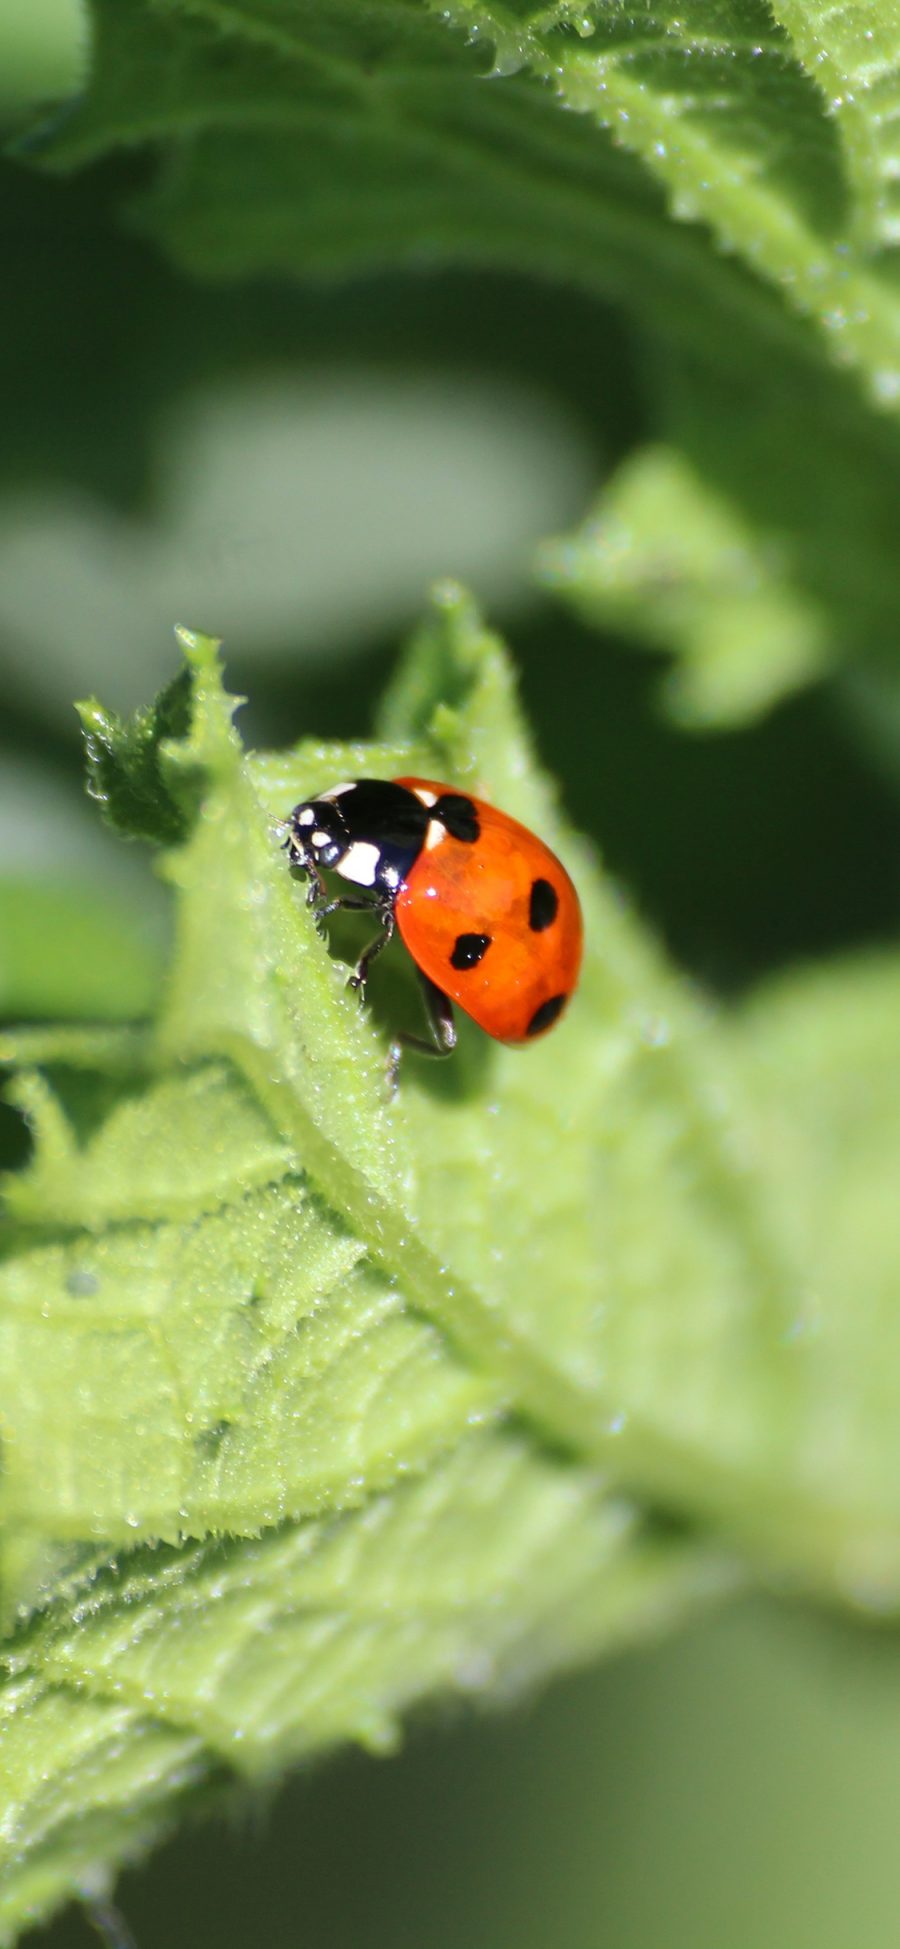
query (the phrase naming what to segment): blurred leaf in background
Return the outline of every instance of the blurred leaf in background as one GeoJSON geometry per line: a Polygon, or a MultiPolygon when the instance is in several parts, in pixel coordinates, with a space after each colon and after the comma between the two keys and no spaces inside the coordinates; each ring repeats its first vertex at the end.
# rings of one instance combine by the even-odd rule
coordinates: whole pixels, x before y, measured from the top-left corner
{"type": "Polygon", "coordinates": [[[4,1245],[3,1566],[24,1607],[5,1651],[9,1927],[247,1775],[347,1735],[383,1752],[415,1699],[508,1697],[547,1673],[663,1628],[748,1576],[818,1591],[882,1625],[877,1635],[756,1607],[566,1686],[526,1718],[430,1737],[387,1771],[347,1761],[284,1804],[259,1867],[225,1835],[188,1842],[125,1887],[146,1949],[161,1940],[358,1941],[826,1945],[890,1937],[899,1892],[885,1811],[895,1799],[897,1269],[895,1037],[900,836],[897,771],[900,35],[892,12],[744,0],[651,14],[604,6],[174,0],[35,5],[0,15],[0,107],[15,144],[0,176],[0,221],[9,289],[0,465],[0,1010],[17,1028],[3,1046],[19,1070],[0,1129],[11,1178],[4,1245]],[[382,708],[379,744],[356,749],[428,579],[466,577],[511,633],[540,747],[607,865],[580,853],[594,951],[572,1035],[522,1065],[465,1034],[452,1077],[405,1079],[398,1116],[379,1099],[379,1030],[413,1002],[395,966],[358,1022],[262,836],[310,780],[427,755],[553,832],[555,820],[472,612],[429,624],[382,708]],[[209,679],[199,679],[193,728],[149,724],[149,814],[118,823],[182,847],[152,879],[144,849],[112,839],[82,799],[72,697],[101,696],[114,786],[124,749],[120,720],[170,676],[174,616],[223,632],[251,741],[302,747],[238,764],[209,679]],[[712,1021],[650,944],[645,919],[728,1006],[712,1021]]]}
{"type": "Polygon", "coordinates": [[[61,99],[71,92],[85,69],[87,36],[83,13],[71,0],[36,0],[26,8],[7,8],[0,16],[0,109],[9,125],[19,117],[32,117],[37,103],[61,99]]]}

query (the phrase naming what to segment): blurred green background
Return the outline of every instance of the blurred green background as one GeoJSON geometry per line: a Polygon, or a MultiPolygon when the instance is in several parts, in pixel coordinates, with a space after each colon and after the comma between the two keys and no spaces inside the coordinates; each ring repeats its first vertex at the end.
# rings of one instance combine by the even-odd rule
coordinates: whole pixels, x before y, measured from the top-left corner
{"type": "MultiPolygon", "coordinates": [[[[165,952],[165,900],[144,856],[108,838],[83,794],[73,698],[95,692],[119,708],[147,699],[174,666],[174,621],[223,634],[232,686],[251,697],[244,724],[253,741],[366,734],[373,701],[433,576],[461,576],[511,638],[544,758],[560,777],[570,809],[687,969],[725,997],[791,960],[895,935],[900,881],[900,807],[826,687],[792,701],[753,731],[688,738],[659,715],[655,661],[581,628],[535,589],[535,544],[575,523],[610,469],[649,429],[625,324],[578,294],[501,275],[393,277],[327,292],[271,283],[208,289],[176,276],[116,215],[144,165],[129,159],[68,183],[45,181],[10,160],[0,173],[0,229],[5,276],[0,473],[0,1010],[6,1017],[131,1015],[150,1004],[165,952]]],[[[420,1726],[396,1760],[341,1756],[265,1805],[184,1835],[122,1884],[122,1902],[143,1949],[179,1944],[378,1945],[680,1949],[840,1949],[895,1940],[900,1891],[895,1829],[900,1780],[895,1642],[757,1601],[577,1679],[508,1717],[420,1726]]],[[[8,127],[69,86],[81,60],[79,18],[69,0],[32,0],[0,9],[0,99],[8,127]]],[[[65,1949],[91,1938],[76,1914],[34,1940],[65,1949]]],[[[0,1127],[7,1162],[24,1140],[9,1111],[0,1127]]]]}

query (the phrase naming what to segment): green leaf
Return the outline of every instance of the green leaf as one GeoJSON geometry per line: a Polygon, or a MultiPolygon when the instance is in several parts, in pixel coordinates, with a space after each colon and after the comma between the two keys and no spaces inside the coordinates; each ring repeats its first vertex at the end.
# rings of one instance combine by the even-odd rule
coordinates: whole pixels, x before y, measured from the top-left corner
{"type": "Polygon", "coordinates": [[[624,1504],[609,1503],[589,1476],[540,1459],[514,1437],[475,1435],[422,1481],[407,1480],[360,1511],[334,1520],[270,1530],[256,1541],[140,1553],[70,1586],[69,1601],[22,1631],[7,1647],[7,1680],[1,1691],[0,1789],[5,1815],[0,1847],[0,1942],[14,1942],[18,1930],[143,1847],[187,1806],[202,1806],[236,1779],[258,1780],[345,1737],[385,1753],[397,1742],[400,1714],[435,1692],[466,1700],[517,1694],[545,1671],[669,1622],[688,1604],[726,1589],[726,1577],[671,1538],[642,1531],[624,1504]]]}
{"type": "MultiPolygon", "coordinates": [[[[899,493],[900,301],[893,260],[897,186],[897,19],[849,5],[825,10],[798,0],[772,13],[757,0],[731,0],[647,13],[593,4],[426,5],[426,0],[338,0],[325,10],[308,0],[145,0],[125,10],[113,0],[92,0],[94,71],[82,101],[36,149],[46,167],[70,169],[119,149],[152,144],[165,160],[132,214],[193,273],[348,277],[387,266],[500,265],[579,285],[624,308],[649,426],[649,447],[613,486],[602,510],[622,547],[613,576],[580,536],[572,599],[644,640],[676,651],[681,667],[668,692],[677,716],[707,723],[755,715],[786,690],[852,660],[881,690],[896,685],[896,623],[900,586],[893,514],[899,493]],[[672,565],[672,530],[683,522],[696,533],[696,552],[672,565]],[[661,558],[677,592],[669,602],[653,577],[661,558]]],[[[581,383],[601,396],[620,380],[605,368],[605,342],[581,383]]]]}
{"type": "Polygon", "coordinates": [[[570,539],[547,544],[540,554],[541,577],[589,620],[630,635],[642,646],[675,652],[677,661],[661,692],[671,716],[692,729],[743,721],[765,712],[774,700],[827,669],[830,650],[828,609],[793,583],[783,564],[784,546],[766,538],[676,450],[646,447],[621,467],[582,529],[570,539]]]}
{"type": "MultiPolygon", "coordinates": [[[[227,1774],[267,1772],[340,1737],[389,1744],[405,1707],[440,1690],[495,1695],[673,1618],[683,1605],[728,1587],[735,1574],[717,1554],[655,1527],[596,1470],[591,1376],[574,1371],[585,1293],[580,1234],[539,1269],[543,1304],[568,1336],[561,1361],[541,1323],[508,1309],[484,1200],[447,1256],[435,1165],[461,1106],[429,1097],[412,1075],[391,1103],[377,1018],[362,1016],[318,937],[279,847],[279,822],[302,787],[345,770],[388,769],[438,754],[429,742],[244,758],[212,641],[181,632],[192,675],[186,733],[174,739],[164,712],[145,716],[138,749],[142,825],[166,841],[187,780],[197,808],[193,826],[165,863],[179,903],[175,957],[153,1034],[46,1029],[5,1038],[13,1097],[33,1127],[33,1159],[7,1182],[5,1255],[0,1265],[0,1557],[8,1635],[1,1647],[5,1829],[0,1929],[14,1930],[150,1839],[186,1804],[200,1804],[227,1774]],[[515,1428],[520,1409],[553,1434],[550,1448],[515,1428]]],[[[524,801],[527,760],[504,658],[464,598],[447,588],[385,710],[400,725],[416,708],[464,779],[477,763],[524,801]]],[[[135,738],[113,726],[104,755],[106,800],[134,830],[135,738]]],[[[492,1216],[502,1226],[530,1171],[527,1144],[492,1216]]],[[[464,1090],[484,1102],[485,1077],[470,1045],[459,1072],[464,1090]]],[[[543,1116],[545,1084],[519,1117],[543,1116]]],[[[547,1238],[557,1223],[547,1170],[547,1238]]]]}
{"type": "Polygon", "coordinates": [[[525,65],[552,83],[562,105],[593,116],[643,162],[666,189],[674,217],[708,223],[722,247],[737,254],[840,342],[839,358],[858,363],[885,404],[900,396],[897,294],[892,283],[873,274],[866,257],[872,239],[871,204],[882,197],[893,154],[891,131],[873,141],[896,86],[896,20],[864,33],[860,9],[844,8],[842,34],[829,62],[830,100],[823,96],[820,53],[831,26],[831,13],[802,3],[779,9],[786,26],[800,29],[795,41],[757,0],[733,0],[632,14],[623,7],[515,4],[484,9],[478,0],[456,0],[449,17],[495,39],[498,70],[525,65]],[[858,90],[847,117],[838,121],[830,111],[858,90]],[[881,99],[870,91],[876,77],[887,84],[881,99]]]}
{"type": "MultiPolygon", "coordinates": [[[[664,189],[676,217],[709,223],[718,239],[838,342],[839,356],[860,366],[885,402],[900,395],[900,308],[893,286],[866,261],[873,211],[893,158],[877,91],[859,89],[856,112],[838,122],[820,90],[812,9],[788,8],[798,45],[756,0],[633,16],[620,7],[456,4],[434,10],[416,0],[384,0],[364,7],[345,0],[325,13],[303,0],[286,9],[265,0],[165,0],[123,13],[111,0],[94,0],[95,80],[86,104],[46,150],[47,159],[68,166],[123,144],[174,139],[176,154],[148,214],[175,249],[210,268],[319,267],[407,258],[426,240],[432,254],[492,253],[569,268],[609,288],[629,264],[646,280],[649,232],[665,233],[655,205],[601,132],[608,129],[664,189]],[[481,86],[482,48],[493,48],[493,71],[481,86]],[[523,224],[522,197],[530,191],[531,235],[523,224]],[[522,76],[553,87],[559,107],[522,76]]],[[[895,67],[890,26],[867,43],[848,19],[828,69],[833,98],[853,93],[865,54],[870,75],[895,67]]],[[[694,248],[687,228],[671,238],[658,277],[687,272],[694,248]]]]}
{"type": "Polygon", "coordinates": [[[884,1538],[897,1523],[896,1385],[900,1364],[897,1294],[900,1287],[900,1236],[896,1216],[896,1187],[900,1162],[900,1066],[893,1027],[900,1004],[900,960],[894,952],[855,956],[828,966],[799,971],[764,986],[747,1010],[735,1037],[747,1091],[758,1111],[754,1145],[801,1273],[789,1333],[804,1348],[807,1469],[824,1472],[870,1512],[870,1522],[851,1535],[835,1567],[838,1580],[853,1600],[876,1611],[896,1603],[896,1587],[885,1579],[884,1538]]]}
{"type": "Polygon", "coordinates": [[[663,337],[651,341],[655,383],[663,398],[664,444],[648,443],[623,462],[580,531],[539,551],[539,572],[548,585],[585,615],[646,645],[675,653],[678,662],[661,695],[677,723],[704,726],[745,721],[806,680],[850,666],[854,688],[875,692],[880,721],[896,686],[896,612],[900,596],[892,510],[900,493],[900,473],[894,430],[856,412],[835,377],[791,361],[763,370],[749,339],[736,336],[717,367],[684,355],[663,337]]]}
{"type": "Polygon", "coordinates": [[[110,1107],[82,1087],[77,1104],[82,1124],[103,1119],[80,1143],[58,1099],[38,1075],[22,1072],[12,1095],[32,1121],[37,1142],[33,1165],[9,1183],[7,1205],[21,1248],[0,1272],[0,1420],[8,1450],[0,1501],[4,1533],[18,1546],[22,1532],[52,1541],[243,1533],[322,1506],[357,1501],[388,1473],[422,1462],[492,1408],[491,1385],[442,1359],[434,1331],[405,1312],[397,1294],[363,1259],[362,1247],[291,1172],[291,1158],[237,1078],[218,1064],[130,1090],[110,1107]],[[77,1374],[77,1393],[59,1413],[77,1374]]]}
{"type": "MultiPolygon", "coordinates": [[[[124,721],[92,699],[76,705],[85,735],[88,790],[101,806],[107,820],[122,835],[169,842],[183,837],[194,809],[188,788],[179,794],[173,789],[167,761],[166,739],[181,740],[187,733],[191,701],[188,673],[184,670],[169,684],[149,710],[140,708],[124,721]]],[[[183,787],[189,783],[181,773],[183,787]]]]}
{"type": "MultiPolygon", "coordinates": [[[[533,755],[505,651],[458,588],[443,585],[384,703],[377,743],[244,754],[212,641],[183,630],[192,701],[181,738],[160,719],[141,761],[164,782],[145,815],[168,838],[173,804],[197,808],[164,863],[178,906],[174,958],[151,1031],[20,1030],[0,1047],[35,1139],[31,1162],[8,1180],[0,1294],[0,1559],[7,1634],[1,1645],[5,1829],[0,1922],[8,1937],[236,1777],[256,1778],[344,1737],[387,1748],[407,1707],[446,1690],[496,1697],[671,1619],[761,1565],[801,1587],[888,1608],[900,1602],[900,1533],[890,1335],[851,1262],[874,1198],[851,1209],[830,1283],[815,1271],[833,1187],[819,1155],[843,1129],[845,1094],[875,1053],[822,1017],[834,1054],[808,1131],[793,1109],[815,1070],[793,1025],[780,1035],[778,1010],[717,1023],[667,966],[590,852],[568,831],[533,755]],[[415,1006],[400,956],[384,956],[364,1014],[325,949],[280,845],[290,806],[328,781],[414,769],[481,791],[543,832],[572,866],[584,901],[588,948],[582,987],[559,1030],[526,1052],[498,1047],[465,1022],[454,1064],[434,1067],[406,1056],[394,1098],[384,1064],[391,1023],[415,1006]],[[822,1312],[806,1331],[811,1280],[822,1312]]],[[[110,739],[106,790],[126,805],[133,746],[110,739]]],[[[894,1181],[892,1136],[882,1127],[879,1151],[859,1149],[884,1201],[894,1181]]]]}
{"type": "Polygon", "coordinates": [[[33,0],[27,9],[6,10],[0,20],[0,109],[8,122],[11,112],[19,117],[36,102],[47,102],[70,90],[79,76],[83,61],[79,16],[64,0],[33,0]]]}
{"type": "Polygon", "coordinates": [[[772,11],[789,34],[798,59],[817,82],[840,137],[843,163],[852,195],[853,227],[860,246],[873,252],[895,246],[900,240],[900,26],[896,7],[880,8],[877,16],[854,0],[833,7],[802,0],[781,0],[772,11]]]}

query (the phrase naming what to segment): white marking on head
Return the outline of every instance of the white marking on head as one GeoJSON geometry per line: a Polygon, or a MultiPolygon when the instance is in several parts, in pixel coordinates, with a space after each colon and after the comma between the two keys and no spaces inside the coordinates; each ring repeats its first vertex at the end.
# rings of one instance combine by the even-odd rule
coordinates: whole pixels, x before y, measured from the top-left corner
{"type": "Polygon", "coordinates": [[[372,843],[357,841],[350,845],[338,863],[338,870],[343,877],[363,886],[373,887],[381,855],[379,847],[372,843]]]}
{"type": "Polygon", "coordinates": [[[413,794],[424,807],[431,808],[436,804],[438,795],[424,787],[413,788],[413,794]]]}
{"type": "Polygon", "coordinates": [[[304,827],[311,826],[315,821],[315,813],[311,805],[307,805],[299,812],[297,820],[297,824],[304,827]]]}
{"type": "Polygon", "coordinates": [[[317,847],[323,847],[330,843],[332,837],[322,829],[318,828],[312,832],[310,836],[312,844],[317,847]]]}
{"type": "Polygon", "coordinates": [[[425,841],[425,850],[430,851],[440,845],[447,836],[446,827],[438,820],[430,820],[428,826],[425,841]]]}

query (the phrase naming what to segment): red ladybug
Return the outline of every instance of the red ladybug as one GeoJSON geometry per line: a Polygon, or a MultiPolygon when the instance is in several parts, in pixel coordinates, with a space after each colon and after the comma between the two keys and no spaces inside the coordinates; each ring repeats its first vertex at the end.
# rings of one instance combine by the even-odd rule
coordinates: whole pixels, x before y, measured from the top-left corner
{"type": "Polygon", "coordinates": [[[350,981],[364,991],[369,966],[397,927],[417,966],[425,991],[435,1045],[407,1036],[402,1040],[430,1053],[448,1054],[457,1041],[451,1004],[455,1002],[491,1036],[505,1043],[525,1043],[545,1033],[559,1018],[576,985],[582,956],[582,919],[575,887],[556,856],[526,827],[482,801],[442,783],[416,778],[392,780],[361,779],[341,784],[293,808],[285,847],[292,862],[309,877],[308,901],[320,922],[338,908],[373,910],[382,930],[363,952],[350,981]],[[322,871],[332,871],[361,890],[358,896],[328,899],[322,871]]]}

